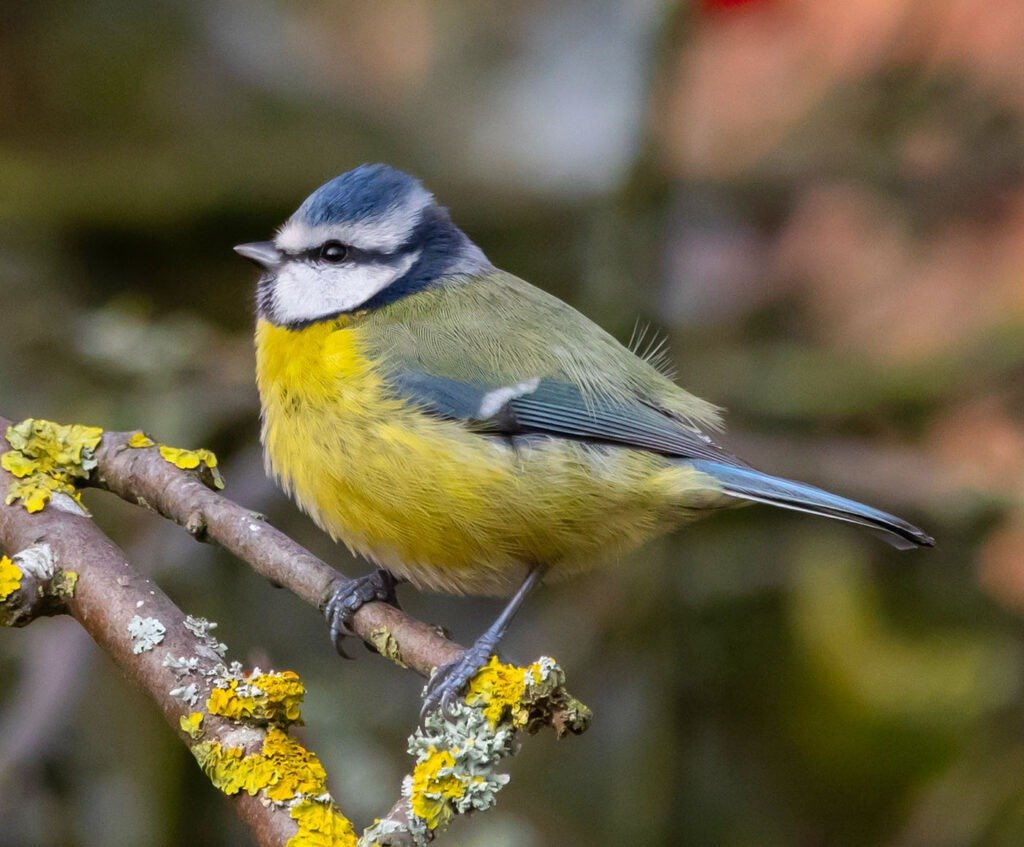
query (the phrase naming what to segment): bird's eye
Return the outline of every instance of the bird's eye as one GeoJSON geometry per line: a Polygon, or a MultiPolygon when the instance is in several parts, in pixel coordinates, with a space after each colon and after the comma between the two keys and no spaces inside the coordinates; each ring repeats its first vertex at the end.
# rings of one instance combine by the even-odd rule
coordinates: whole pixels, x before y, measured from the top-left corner
{"type": "Polygon", "coordinates": [[[320,254],[320,259],[325,262],[335,264],[343,262],[347,258],[349,250],[347,246],[337,241],[328,241],[321,247],[320,254]]]}

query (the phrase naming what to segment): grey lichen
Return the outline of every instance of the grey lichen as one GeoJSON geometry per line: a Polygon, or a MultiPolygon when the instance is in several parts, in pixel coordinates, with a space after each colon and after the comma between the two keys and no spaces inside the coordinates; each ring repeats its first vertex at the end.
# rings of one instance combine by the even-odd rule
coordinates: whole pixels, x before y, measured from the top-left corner
{"type": "Polygon", "coordinates": [[[217,624],[204,618],[188,615],[185,620],[184,625],[188,631],[194,635],[202,645],[222,657],[226,654],[227,646],[213,637],[212,632],[217,628],[217,624]]]}
{"type": "Polygon", "coordinates": [[[59,491],[51,495],[50,505],[57,510],[82,517],[89,517],[90,513],[70,495],[59,491]]]}
{"type": "Polygon", "coordinates": [[[199,687],[196,683],[188,683],[190,684],[175,687],[169,691],[170,696],[179,700],[189,706],[194,706],[198,703],[200,698],[199,687]]]}
{"type": "Polygon", "coordinates": [[[446,716],[441,710],[430,713],[409,739],[408,751],[416,760],[414,772],[403,780],[402,795],[407,802],[406,813],[409,833],[417,847],[427,844],[436,830],[444,828],[453,815],[486,810],[496,805],[497,793],[509,782],[509,775],[497,772],[498,763],[517,752],[516,731],[508,721],[493,727],[482,706],[471,706],[459,701],[446,716]]]}
{"type": "Polygon", "coordinates": [[[179,679],[198,670],[199,666],[199,659],[195,656],[189,657],[168,655],[163,658],[162,666],[171,669],[179,679]]]}
{"type": "Polygon", "coordinates": [[[409,830],[404,824],[391,818],[384,818],[377,821],[365,830],[358,843],[359,847],[377,847],[381,845],[389,845],[408,841],[409,835],[409,830]],[[407,837],[402,838],[403,834],[407,837]]]}
{"type": "Polygon", "coordinates": [[[158,619],[150,617],[144,618],[136,614],[126,627],[132,640],[132,653],[139,654],[150,651],[156,646],[163,641],[167,629],[158,619]]]}
{"type": "MultiPolygon", "coordinates": [[[[422,847],[455,816],[491,808],[509,776],[498,772],[500,761],[517,753],[519,730],[532,732],[545,723],[554,725],[554,710],[571,704],[564,688],[565,674],[554,659],[543,657],[525,668],[506,664],[493,657],[470,681],[465,698],[447,710],[437,710],[427,715],[423,724],[409,739],[409,753],[415,757],[414,771],[403,782],[404,809],[391,817],[404,825],[412,844],[422,847]]],[[[575,700],[571,715],[563,716],[562,733],[584,729],[590,712],[575,700]]]]}
{"type": "Polygon", "coordinates": [[[51,546],[46,543],[39,543],[20,551],[11,557],[12,561],[19,567],[24,575],[45,582],[53,578],[57,571],[57,564],[56,557],[51,546]]]}

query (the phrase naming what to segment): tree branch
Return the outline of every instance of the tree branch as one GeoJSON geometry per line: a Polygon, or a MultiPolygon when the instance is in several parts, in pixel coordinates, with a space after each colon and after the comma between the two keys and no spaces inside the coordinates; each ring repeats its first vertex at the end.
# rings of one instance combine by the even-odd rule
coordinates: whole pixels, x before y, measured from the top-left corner
{"type": "MultiPolygon", "coordinates": [[[[0,623],[22,625],[38,615],[68,611],[152,698],[218,788],[234,798],[237,812],[253,830],[260,844],[308,843],[356,844],[354,829],[326,793],[326,776],[316,758],[286,735],[287,726],[297,720],[302,687],[295,674],[244,675],[239,667],[223,665],[223,648],[198,621],[185,617],[159,589],[132,568],[122,552],[93,524],[77,501],[76,485],[102,487],[177,522],[199,540],[215,541],[271,580],[321,610],[343,576],[253,513],[210,490],[220,484],[215,457],[206,450],[189,451],[157,445],[142,433],[107,433],[95,428],[28,420],[14,427],[0,417],[0,429],[18,449],[13,451],[0,439],[0,461],[18,480],[0,470],[0,491],[19,504],[0,506],[0,547],[18,551],[14,563],[0,558],[0,623]]],[[[454,715],[431,714],[409,740],[416,767],[403,784],[402,799],[364,835],[359,844],[424,844],[456,814],[489,808],[508,777],[497,772],[498,763],[518,750],[516,734],[548,725],[560,736],[585,730],[590,712],[564,690],[562,671],[552,659],[543,658],[522,669],[493,660],[474,679],[454,715]]],[[[354,616],[353,630],[381,654],[425,676],[462,650],[431,627],[386,604],[369,603],[354,616]]]]}
{"type": "MultiPolygon", "coordinates": [[[[97,465],[91,482],[129,501],[153,510],[184,527],[198,540],[214,542],[250,565],[257,572],[322,611],[336,583],[346,577],[265,521],[262,515],[250,511],[212,490],[195,474],[180,469],[162,457],[157,446],[138,448],[127,446],[133,433],[106,432],[96,452],[97,465]]],[[[368,603],[354,615],[352,628],[365,642],[422,675],[428,677],[432,669],[455,658],[464,648],[441,635],[436,629],[385,603],[368,603]]],[[[7,423],[0,418],[0,428],[7,423]]]]}
{"type": "MultiPolygon", "coordinates": [[[[181,685],[178,677],[164,659],[184,656],[197,657],[198,697],[209,697],[211,682],[223,660],[187,628],[185,615],[158,587],[133,568],[120,549],[85,516],[53,507],[32,515],[19,505],[2,505],[2,492],[6,492],[13,478],[0,469],[0,547],[15,554],[25,550],[47,558],[51,575],[27,574],[16,594],[9,597],[22,612],[17,623],[26,624],[34,614],[68,611],[133,682],[155,702],[169,725],[187,744],[192,742],[180,727],[180,719],[190,713],[187,704],[170,693],[181,685]],[[129,635],[129,626],[136,617],[158,620],[164,631],[161,642],[137,653],[132,648],[139,645],[129,635]],[[59,595],[43,590],[46,601],[37,603],[30,598],[39,597],[41,587],[56,580],[73,583],[73,588],[59,595]]],[[[237,815],[251,828],[260,846],[280,847],[298,830],[287,809],[263,804],[260,797],[241,793],[231,797],[237,815]]],[[[227,743],[233,727],[226,721],[211,723],[206,732],[227,743]]],[[[250,743],[254,746],[261,744],[267,731],[257,729],[250,743]]],[[[0,436],[0,456],[8,450],[7,442],[0,436]]],[[[6,431],[8,421],[0,419],[0,432],[6,431]]]]}

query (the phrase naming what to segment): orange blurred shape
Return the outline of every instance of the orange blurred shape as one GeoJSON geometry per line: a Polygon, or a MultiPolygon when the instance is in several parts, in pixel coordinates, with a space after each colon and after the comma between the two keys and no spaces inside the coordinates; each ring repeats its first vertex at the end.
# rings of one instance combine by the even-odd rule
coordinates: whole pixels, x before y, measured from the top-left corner
{"type": "Polygon", "coordinates": [[[1019,285],[1024,269],[1024,191],[1005,192],[993,217],[955,217],[925,232],[915,231],[908,213],[891,198],[854,184],[822,184],[805,191],[784,227],[778,243],[777,272],[803,284],[819,335],[833,347],[858,351],[878,361],[918,362],[962,346],[980,343],[993,329],[1024,317],[1024,286],[1019,285]]]}
{"type": "MultiPolygon", "coordinates": [[[[1024,5],[1021,0],[858,0],[852,3],[826,3],[819,0],[702,0],[703,23],[667,63],[659,102],[653,111],[655,133],[661,140],[666,168],[682,176],[729,177],[758,166],[773,154],[788,155],[793,137],[805,121],[826,120],[815,111],[837,91],[840,103],[856,101],[858,83],[888,69],[916,67],[921,76],[942,79],[958,71],[1018,108],[1024,106],[1024,5]]],[[[819,137],[812,127],[810,137],[819,137]]]]}
{"type": "Polygon", "coordinates": [[[925,6],[935,18],[934,25],[936,37],[929,57],[934,67],[949,65],[967,71],[992,90],[1006,95],[1008,100],[1019,108],[1024,107],[1024,5],[1020,0],[944,0],[925,6]]]}
{"type": "Polygon", "coordinates": [[[398,14],[394,6],[370,0],[353,0],[347,4],[316,3],[298,6],[288,12],[286,33],[297,58],[309,65],[319,85],[329,89],[342,90],[355,99],[376,106],[396,108],[409,96],[423,87],[436,52],[436,13],[425,0],[404,0],[398,14]]]}
{"type": "Polygon", "coordinates": [[[930,452],[941,465],[951,470],[963,486],[1001,496],[1018,497],[1024,488],[1024,424],[1019,417],[1008,411],[999,399],[989,396],[975,399],[945,412],[932,426],[926,438],[930,452]]]}
{"type": "Polygon", "coordinates": [[[979,552],[977,565],[979,581],[982,587],[991,597],[1004,606],[1018,612],[1024,611],[1024,513],[1018,512],[1013,514],[985,540],[979,552]]]}

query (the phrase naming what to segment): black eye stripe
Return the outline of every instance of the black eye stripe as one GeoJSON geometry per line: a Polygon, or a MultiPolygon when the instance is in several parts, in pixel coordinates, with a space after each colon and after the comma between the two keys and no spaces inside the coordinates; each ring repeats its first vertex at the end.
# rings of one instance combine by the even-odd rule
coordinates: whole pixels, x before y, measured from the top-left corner
{"type": "MultiPolygon", "coordinates": [[[[300,251],[285,251],[284,254],[289,261],[298,261],[313,264],[332,264],[324,260],[323,252],[326,245],[322,244],[300,251]]],[[[328,244],[337,244],[345,249],[344,262],[363,261],[369,258],[368,253],[348,245],[344,245],[339,242],[328,242],[328,244]]]]}
{"type": "MultiPolygon", "coordinates": [[[[368,263],[378,263],[385,264],[391,262],[398,256],[402,255],[406,252],[404,249],[394,253],[375,250],[362,249],[345,243],[346,253],[344,262],[337,264],[368,263]]],[[[322,253],[325,243],[299,251],[281,251],[282,255],[289,261],[297,261],[315,265],[329,266],[332,264],[323,260],[322,253]]],[[[340,244],[342,242],[327,242],[340,244]]]]}

